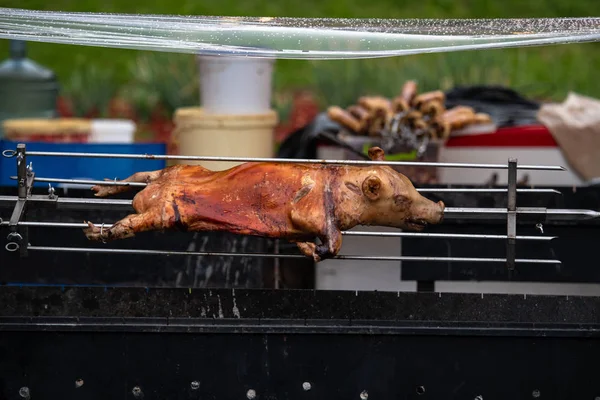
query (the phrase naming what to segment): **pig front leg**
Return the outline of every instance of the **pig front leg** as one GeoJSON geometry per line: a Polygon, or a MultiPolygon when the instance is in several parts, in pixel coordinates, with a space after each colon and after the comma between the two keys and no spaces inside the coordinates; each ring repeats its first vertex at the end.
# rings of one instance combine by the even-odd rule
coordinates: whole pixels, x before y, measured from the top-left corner
{"type": "Polygon", "coordinates": [[[335,257],[340,252],[342,241],[342,236],[339,230],[331,236],[318,236],[322,243],[323,244],[318,245],[312,242],[299,242],[297,245],[301,252],[306,256],[314,259],[315,262],[319,262],[326,259],[335,257]]]}
{"type": "Polygon", "coordinates": [[[342,235],[331,216],[327,216],[306,210],[300,211],[296,210],[291,213],[291,219],[295,227],[299,230],[308,234],[313,233],[315,237],[318,237],[322,243],[318,245],[312,242],[297,242],[297,246],[303,254],[314,259],[316,262],[336,256],[339,252],[342,244],[342,235]]]}
{"type": "Polygon", "coordinates": [[[305,236],[312,235],[319,238],[322,243],[318,245],[311,242],[300,242],[296,241],[298,247],[303,254],[314,259],[317,262],[336,256],[341,248],[342,242],[342,235],[335,218],[335,201],[333,193],[329,183],[325,183],[323,191],[313,191],[314,183],[311,181],[300,189],[292,202],[294,207],[289,216],[294,228],[305,236]]]}

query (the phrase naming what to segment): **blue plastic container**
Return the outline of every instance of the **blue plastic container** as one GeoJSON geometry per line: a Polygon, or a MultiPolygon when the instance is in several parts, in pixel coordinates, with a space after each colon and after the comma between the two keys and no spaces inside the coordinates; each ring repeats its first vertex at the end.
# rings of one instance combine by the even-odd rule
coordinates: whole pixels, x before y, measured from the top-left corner
{"type": "MultiPolygon", "coordinates": [[[[143,171],[150,171],[165,168],[166,160],[146,159],[99,158],[77,157],[28,156],[27,163],[32,162],[37,177],[50,178],[86,179],[102,180],[106,178],[113,179],[123,179],[136,172],[143,171]]],[[[66,152],[106,153],[131,154],[146,154],[161,155],[166,154],[166,145],[158,143],[122,144],[83,144],[26,142],[27,151],[66,152]]],[[[16,181],[9,178],[17,175],[16,158],[0,157],[0,186],[16,186],[16,181]]],[[[1,151],[8,149],[16,149],[18,142],[0,140],[0,147],[1,151]]],[[[35,187],[48,186],[48,183],[35,182],[35,187]]],[[[62,185],[56,184],[52,186],[60,187],[62,185]]]]}

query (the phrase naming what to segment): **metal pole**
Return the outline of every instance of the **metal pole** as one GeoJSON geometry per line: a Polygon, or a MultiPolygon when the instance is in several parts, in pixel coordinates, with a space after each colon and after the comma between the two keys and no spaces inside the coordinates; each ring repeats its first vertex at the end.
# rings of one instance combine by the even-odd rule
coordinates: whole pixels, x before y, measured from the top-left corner
{"type": "MultiPolygon", "coordinates": [[[[474,234],[435,233],[411,232],[383,232],[361,231],[343,231],[341,235],[348,236],[360,236],[383,237],[411,237],[449,239],[471,239],[494,240],[506,240],[508,236],[504,235],[474,234]]],[[[85,223],[44,222],[38,221],[25,222],[23,221],[17,224],[21,226],[47,228],[65,228],[84,229],[89,226],[85,223]]],[[[516,240],[539,241],[550,241],[558,238],[554,236],[516,236],[516,240]]],[[[0,226],[7,226],[9,223],[0,219],[0,226]]],[[[113,225],[105,223],[103,228],[108,229],[113,225]]]]}
{"type": "Polygon", "coordinates": [[[18,187],[18,197],[21,199],[25,199],[27,196],[27,164],[25,148],[25,144],[17,144],[17,165],[18,187]]]}
{"type": "MultiPolygon", "coordinates": [[[[532,217],[545,221],[568,221],[572,222],[590,220],[595,219],[600,217],[600,212],[592,210],[582,209],[551,209],[532,207],[516,207],[516,215],[532,217]]],[[[81,206],[84,208],[95,206],[101,207],[106,206],[116,206],[131,207],[132,201],[130,200],[113,199],[109,200],[98,198],[58,198],[60,197],[49,198],[48,196],[30,195],[27,202],[64,205],[69,207],[74,206],[81,206]]],[[[507,212],[507,208],[478,208],[446,207],[444,211],[444,220],[468,219],[472,220],[505,221],[507,212]]],[[[0,196],[0,202],[13,202],[18,200],[16,196],[0,196]]]]}
{"type": "MultiPolygon", "coordinates": [[[[600,217],[600,212],[591,210],[577,209],[552,209],[528,207],[517,207],[516,210],[517,215],[525,215],[531,217],[537,217],[546,221],[581,221],[595,219],[600,217]]],[[[473,219],[496,220],[505,220],[508,210],[503,208],[473,208],[451,207],[447,207],[444,211],[444,220],[459,219],[473,219]]]]}
{"type": "MultiPolygon", "coordinates": [[[[70,252],[97,253],[122,254],[145,255],[186,256],[207,256],[230,257],[247,257],[270,258],[294,258],[305,259],[307,256],[295,254],[244,253],[226,252],[196,252],[135,249],[93,248],[61,247],[31,246],[28,248],[33,251],[70,252]]],[[[484,258],[462,257],[433,257],[411,256],[368,256],[346,255],[337,255],[332,259],[349,260],[380,261],[407,261],[430,262],[473,262],[496,263],[506,263],[506,258],[484,258]]],[[[561,264],[561,260],[543,259],[516,259],[516,263],[545,264],[561,264]]]]}
{"type": "MultiPolygon", "coordinates": [[[[417,188],[417,191],[421,193],[506,193],[508,188],[488,188],[490,189],[482,188],[417,188]]],[[[524,188],[520,189],[516,189],[516,193],[526,193],[530,194],[534,193],[541,194],[562,194],[561,192],[555,189],[538,189],[532,188],[530,189],[524,188]]]]}
{"type": "MultiPolygon", "coordinates": [[[[267,158],[237,157],[203,156],[163,155],[134,154],[96,153],[74,152],[45,152],[35,151],[27,154],[31,156],[77,157],[100,158],[114,158],[176,160],[212,161],[227,162],[258,162],[281,163],[324,164],[349,165],[370,165],[393,166],[412,166],[446,168],[465,168],[488,169],[508,169],[507,165],[503,164],[490,164],[448,163],[425,162],[413,161],[377,161],[355,160],[335,160],[301,159],[267,158]]],[[[535,165],[521,165],[518,169],[527,170],[538,170],[565,171],[565,167],[559,166],[535,165]]],[[[17,153],[11,150],[9,151],[4,150],[3,155],[6,157],[12,157],[17,153]]]]}
{"type": "Polygon", "coordinates": [[[28,235],[28,231],[27,227],[19,227],[19,222],[24,218],[28,197],[33,183],[34,175],[32,170],[27,166],[26,149],[25,144],[17,144],[17,162],[16,166],[18,181],[18,194],[14,208],[9,222],[10,232],[7,237],[8,242],[5,247],[8,251],[14,251],[19,250],[22,257],[27,256],[28,235]]]}
{"type": "MultiPolygon", "coordinates": [[[[61,183],[107,186],[121,186],[142,187],[146,187],[148,183],[138,182],[128,182],[109,180],[94,180],[76,179],[54,178],[44,178],[36,177],[36,182],[61,183]]],[[[421,193],[505,193],[508,189],[500,188],[417,188],[417,191],[421,193]]],[[[559,190],[551,189],[521,188],[523,189],[517,189],[517,193],[562,194],[559,190]]],[[[10,179],[15,180],[19,179],[15,176],[11,176],[10,179]]]]}
{"type": "Polygon", "coordinates": [[[515,266],[516,248],[515,250],[516,240],[516,192],[517,170],[517,159],[513,159],[509,159],[508,182],[507,223],[507,237],[506,248],[507,266],[509,273],[514,270],[515,266]]]}
{"type": "MultiPolygon", "coordinates": [[[[70,179],[62,178],[48,178],[36,177],[36,182],[59,183],[77,184],[88,185],[111,186],[124,186],[141,187],[145,187],[148,185],[146,183],[138,182],[128,182],[109,180],[105,181],[99,180],[70,179]]],[[[15,180],[18,178],[14,176],[11,176],[10,179],[15,180]]]]}

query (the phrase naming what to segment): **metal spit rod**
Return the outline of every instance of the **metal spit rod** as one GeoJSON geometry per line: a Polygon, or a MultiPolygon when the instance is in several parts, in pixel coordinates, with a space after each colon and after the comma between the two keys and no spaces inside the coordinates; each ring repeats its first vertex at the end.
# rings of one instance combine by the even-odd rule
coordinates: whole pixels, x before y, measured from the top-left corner
{"type": "MultiPolygon", "coordinates": [[[[517,215],[523,215],[543,217],[547,221],[581,221],[594,219],[600,217],[600,212],[591,210],[581,209],[553,209],[539,208],[517,207],[516,210],[517,215]]],[[[503,208],[476,208],[446,207],[444,213],[444,219],[468,219],[505,220],[508,210],[503,208]]],[[[103,206],[131,206],[132,200],[113,199],[109,200],[94,198],[49,198],[46,196],[39,196],[31,195],[28,202],[64,205],[80,205],[84,206],[88,205],[103,206]]],[[[0,196],[0,202],[13,202],[17,200],[17,196],[0,196]]]]}
{"type": "MultiPolygon", "coordinates": [[[[507,235],[473,234],[433,233],[411,232],[381,232],[359,231],[344,231],[341,235],[350,236],[392,237],[413,237],[436,238],[463,239],[473,239],[496,240],[507,239],[507,235]]],[[[19,226],[49,228],[65,228],[84,229],[89,226],[85,223],[44,222],[36,221],[23,221],[18,223],[19,226]]],[[[556,239],[556,236],[517,236],[516,240],[541,241],[550,241],[556,239]]],[[[9,222],[0,220],[0,226],[8,226],[9,222]]],[[[102,224],[103,228],[109,229],[113,224],[102,224]]]]}
{"type": "MultiPolygon", "coordinates": [[[[591,210],[581,209],[552,209],[528,207],[516,207],[516,215],[522,215],[543,217],[547,221],[582,221],[595,219],[600,217],[600,212],[591,210]]],[[[447,207],[444,212],[445,214],[444,219],[463,219],[467,218],[474,219],[486,219],[505,220],[509,210],[501,208],[471,208],[447,207]]]]}
{"type": "MultiPolygon", "coordinates": [[[[56,152],[28,151],[27,156],[81,157],[96,158],[118,158],[141,159],[178,160],[212,161],[235,162],[257,162],[319,164],[364,165],[403,166],[437,167],[444,168],[464,168],[487,169],[508,169],[508,165],[504,164],[458,163],[446,163],[411,161],[378,161],[356,160],[339,160],[305,159],[265,158],[243,157],[201,156],[167,155],[133,154],[99,153],[73,152],[56,152]]],[[[559,166],[537,165],[519,165],[518,169],[527,170],[566,171],[565,167],[559,166]]],[[[2,154],[5,157],[10,158],[16,155],[16,150],[4,150],[2,154]]]]}
{"type": "MultiPolygon", "coordinates": [[[[62,183],[88,185],[111,186],[147,187],[147,183],[139,182],[126,182],[114,180],[92,180],[78,179],[56,178],[50,178],[36,177],[34,181],[45,183],[62,183]]],[[[506,193],[508,189],[504,188],[442,188],[417,188],[417,191],[421,193],[506,193]]],[[[557,194],[561,194],[560,191],[553,189],[547,189],[524,188],[520,189],[517,189],[517,193],[557,194]]],[[[17,180],[17,176],[11,176],[10,179],[17,180]]]]}
{"type": "MultiPolygon", "coordinates": [[[[292,258],[305,259],[307,256],[296,254],[245,253],[225,252],[199,252],[177,251],[150,250],[140,249],[89,248],[67,247],[39,246],[29,246],[28,250],[35,251],[68,252],[99,253],[120,254],[149,255],[186,256],[210,256],[233,257],[285,258],[292,258]]],[[[463,257],[434,257],[412,256],[368,256],[346,255],[337,255],[333,259],[350,260],[396,261],[418,261],[441,262],[474,262],[503,263],[507,262],[505,258],[485,258],[463,257]]],[[[561,264],[561,260],[543,259],[516,259],[516,263],[541,264],[561,264]]]]}
{"type": "MultiPolygon", "coordinates": [[[[104,206],[102,205],[111,206],[123,206],[130,207],[132,204],[132,200],[111,199],[107,200],[95,198],[73,198],[59,197],[51,198],[47,196],[33,195],[28,198],[27,202],[66,205],[81,205],[85,206],[89,205],[104,206]]],[[[14,196],[0,196],[0,202],[12,202],[18,199],[14,196]]]]}

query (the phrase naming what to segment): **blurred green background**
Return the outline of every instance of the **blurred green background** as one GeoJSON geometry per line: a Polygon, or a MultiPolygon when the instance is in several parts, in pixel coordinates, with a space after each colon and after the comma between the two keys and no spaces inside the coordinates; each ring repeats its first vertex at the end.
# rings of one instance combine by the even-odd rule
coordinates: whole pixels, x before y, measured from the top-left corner
{"type": "MultiPolygon", "coordinates": [[[[278,61],[275,74],[276,101],[296,89],[311,89],[324,104],[347,105],[363,94],[375,93],[390,96],[395,95],[406,79],[418,79],[422,90],[438,88],[446,89],[458,84],[501,84],[509,86],[533,98],[545,100],[562,100],[569,90],[600,98],[600,81],[595,74],[600,63],[600,43],[592,43],[500,50],[494,50],[422,55],[371,60],[331,61],[278,61]]],[[[512,0],[492,1],[470,0],[420,0],[416,1],[394,0],[306,0],[300,1],[228,0],[210,1],[188,0],[153,0],[144,2],[120,0],[0,0],[0,6],[31,9],[69,11],[247,16],[425,18],[567,17],[599,16],[600,0],[512,0]]],[[[28,52],[31,58],[56,71],[66,94],[77,100],[77,106],[83,109],[102,104],[117,94],[135,103],[136,107],[149,109],[159,100],[169,109],[198,103],[195,59],[188,55],[168,54],[76,46],[30,43],[28,52]]],[[[7,41],[0,41],[0,54],[5,58],[7,54],[7,41]]]]}

